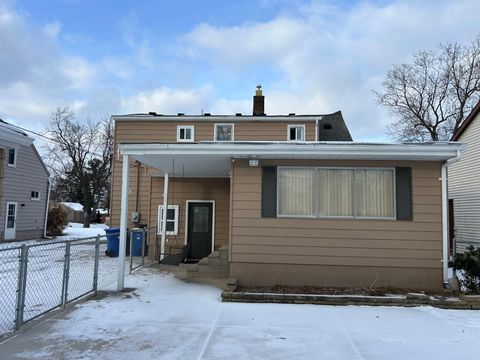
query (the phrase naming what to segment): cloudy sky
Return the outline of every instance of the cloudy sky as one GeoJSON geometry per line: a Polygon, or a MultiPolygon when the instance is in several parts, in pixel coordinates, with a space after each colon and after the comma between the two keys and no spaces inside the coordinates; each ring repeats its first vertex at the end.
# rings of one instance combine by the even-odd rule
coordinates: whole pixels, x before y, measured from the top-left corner
{"type": "Polygon", "coordinates": [[[388,140],[384,129],[392,119],[384,110],[376,105],[372,90],[378,89],[386,72],[393,64],[408,61],[416,50],[436,48],[440,42],[468,42],[479,33],[480,0],[335,1],[267,0],[204,0],[200,1],[112,0],[0,0],[0,118],[34,130],[40,130],[48,124],[51,111],[58,106],[69,105],[82,120],[88,116],[99,118],[105,115],[140,112],[200,114],[202,110],[214,114],[251,113],[253,92],[257,83],[263,86],[268,114],[296,113],[301,114],[321,114],[341,110],[355,140],[388,140]]]}

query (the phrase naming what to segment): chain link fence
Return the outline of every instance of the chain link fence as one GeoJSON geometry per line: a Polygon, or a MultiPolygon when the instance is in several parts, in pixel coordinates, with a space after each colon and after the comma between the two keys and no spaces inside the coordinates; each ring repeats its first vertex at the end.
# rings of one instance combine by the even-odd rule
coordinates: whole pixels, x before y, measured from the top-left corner
{"type": "MultiPolygon", "coordinates": [[[[106,289],[117,281],[118,257],[106,257],[107,243],[106,235],[88,238],[72,240],[28,243],[23,245],[0,247],[0,338],[19,329],[23,324],[36,318],[54,309],[64,307],[69,303],[90,294],[96,294],[98,289],[106,289]]],[[[144,229],[141,238],[135,242],[130,241],[130,256],[127,260],[130,264],[130,273],[134,270],[145,265],[145,259],[149,229],[144,229]],[[141,247],[141,254],[136,253],[136,247],[141,247]]]]}

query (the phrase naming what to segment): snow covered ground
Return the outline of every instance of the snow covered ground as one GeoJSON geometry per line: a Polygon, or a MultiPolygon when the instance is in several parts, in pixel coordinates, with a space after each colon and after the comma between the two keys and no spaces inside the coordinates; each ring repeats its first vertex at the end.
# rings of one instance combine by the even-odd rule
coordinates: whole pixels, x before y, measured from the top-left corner
{"type": "Polygon", "coordinates": [[[79,304],[71,313],[65,313],[17,336],[0,345],[1,359],[251,359],[448,359],[477,358],[480,335],[480,311],[441,310],[429,307],[404,308],[390,307],[296,305],[284,304],[221,303],[219,290],[213,287],[181,282],[169,274],[151,268],[140,270],[127,278],[126,285],[137,289],[130,293],[111,293],[108,297],[79,304]]]}
{"type": "MultiPolygon", "coordinates": [[[[59,305],[61,300],[65,253],[65,240],[71,241],[70,271],[68,299],[72,300],[92,289],[93,284],[95,245],[94,241],[72,241],[72,240],[105,235],[105,224],[95,224],[90,228],[83,229],[82,224],[71,223],[65,230],[63,235],[50,240],[34,240],[5,244],[0,249],[0,336],[13,330],[14,325],[18,279],[20,249],[16,248],[22,244],[29,244],[25,295],[24,320],[29,320],[59,305]]],[[[105,255],[106,245],[104,237],[100,247],[98,289],[104,289],[117,280],[118,258],[110,258],[105,255]]]]}

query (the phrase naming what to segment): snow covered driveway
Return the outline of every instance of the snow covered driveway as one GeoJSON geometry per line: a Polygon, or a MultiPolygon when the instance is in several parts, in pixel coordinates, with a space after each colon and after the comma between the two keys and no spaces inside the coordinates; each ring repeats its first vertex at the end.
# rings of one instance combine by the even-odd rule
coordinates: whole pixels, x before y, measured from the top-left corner
{"type": "Polygon", "coordinates": [[[213,287],[181,282],[172,276],[155,269],[143,269],[126,278],[126,285],[137,289],[130,293],[111,293],[108,297],[83,303],[70,312],[49,320],[1,344],[0,349],[1,359],[256,359],[446,359],[475,358],[480,340],[480,312],[445,310],[431,308],[345,307],[311,305],[220,303],[220,291],[213,287]]]}

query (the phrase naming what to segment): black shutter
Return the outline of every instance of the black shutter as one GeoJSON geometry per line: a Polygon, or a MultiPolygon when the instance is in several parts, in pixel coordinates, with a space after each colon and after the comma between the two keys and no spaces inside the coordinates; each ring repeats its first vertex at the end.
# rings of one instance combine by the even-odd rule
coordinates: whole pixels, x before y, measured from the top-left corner
{"type": "Polygon", "coordinates": [[[276,167],[272,166],[263,166],[262,169],[262,204],[261,209],[262,217],[276,217],[276,206],[277,201],[276,197],[277,191],[277,180],[276,167]]]}
{"type": "Polygon", "coordinates": [[[396,216],[397,220],[413,220],[412,207],[412,188],[411,167],[396,167],[396,216]]]}

